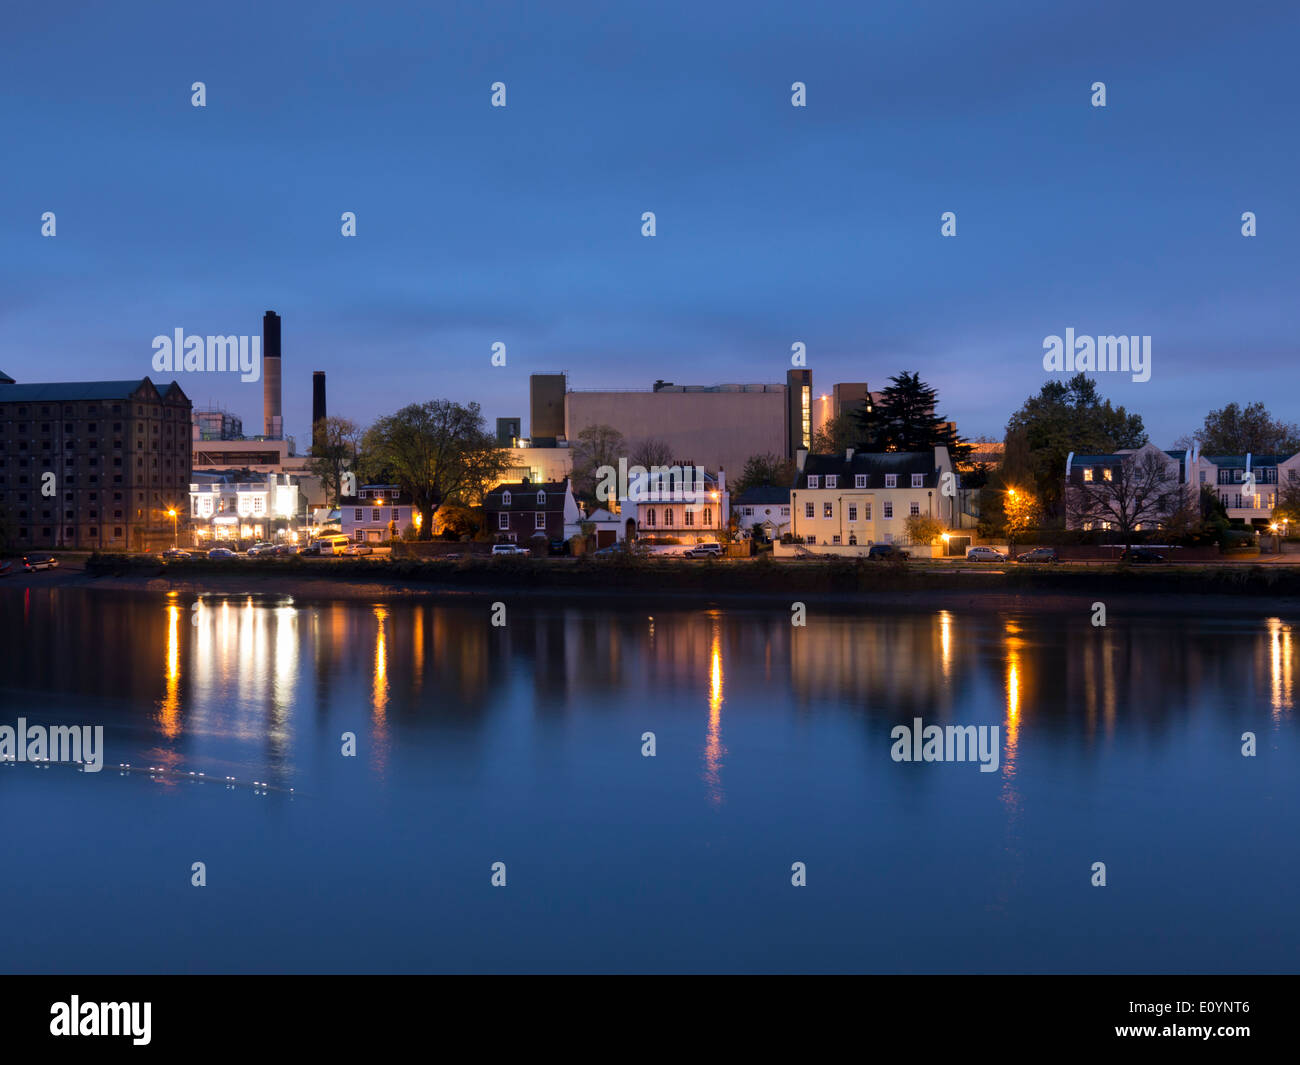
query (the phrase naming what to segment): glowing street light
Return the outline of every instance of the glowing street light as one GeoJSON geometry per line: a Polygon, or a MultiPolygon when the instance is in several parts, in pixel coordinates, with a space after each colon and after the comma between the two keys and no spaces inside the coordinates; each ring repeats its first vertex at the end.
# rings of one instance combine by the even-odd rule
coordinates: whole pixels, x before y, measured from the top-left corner
{"type": "Polygon", "coordinates": [[[173,547],[178,549],[178,511],[174,506],[168,509],[167,514],[173,521],[174,530],[173,547]]]}

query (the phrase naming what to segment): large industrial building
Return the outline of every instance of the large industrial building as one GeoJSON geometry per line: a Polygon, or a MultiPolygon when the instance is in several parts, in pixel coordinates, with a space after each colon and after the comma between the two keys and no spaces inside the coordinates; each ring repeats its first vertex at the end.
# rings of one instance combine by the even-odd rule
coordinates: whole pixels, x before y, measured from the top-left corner
{"type": "Polygon", "coordinates": [[[0,373],[0,506],[18,546],[146,551],[171,546],[173,535],[173,510],[178,517],[187,512],[191,453],[191,402],[176,382],[156,385],[148,378],[105,382],[19,383],[0,373]]]}
{"type": "Polygon", "coordinates": [[[661,381],[646,389],[570,389],[564,373],[533,374],[530,380],[530,422],[528,439],[518,440],[518,419],[501,419],[497,433],[511,435],[512,457],[519,469],[544,468],[549,475],[557,472],[585,429],[606,424],[621,433],[631,454],[646,440],[666,443],[673,463],[733,471],[737,476],[752,455],[770,454],[793,459],[799,450],[810,450],[815,432],[827,418],[870,400],[867,384],[837,384],[820,407],[814,399],[811,370],[790,369],[784,383],[693,386],[661,381]]]}

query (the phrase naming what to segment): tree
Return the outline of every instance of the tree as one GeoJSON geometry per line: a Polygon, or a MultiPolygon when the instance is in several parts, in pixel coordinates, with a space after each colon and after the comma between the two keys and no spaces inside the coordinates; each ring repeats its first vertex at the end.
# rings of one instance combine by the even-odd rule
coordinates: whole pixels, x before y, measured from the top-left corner
{"type": "Polygon", "coordinates": [[[594,500],[601,467],[617,468],[618,459],[626,455],[626,444],[623,435],[611,426],[599,424],[586,427],[580,431],[572,447],[573,453],[572,485],[575,496],[587,500],[594,500]]]}
{"type": "Polygon", "coordinates": [[[1096,381],[1082,372],[1066,382],[1047,381],[1036,396],[1030,396],[1007,423],[1003,464],[999,472],[1003,484],[1030,486],[1048,515],[1060,516],[1065,461],[1068,454],[1108,454],[1123,449],[1138,449],[1148,441],[1141,418],[1099,397],[1096,381]]]}
{"type": "Polygon", "coordinates": [[[1163,453],[1149,447],[1124,456],[1112,466],[1095,467],[1093,481],[1070,485],[1066,500],[1070,522],[1084,527],[1105,522],[1116,527],[1126,548],[1132,548],[1133,534],[1139,525],[1164,526],[1184,504],[1185,489],[1179,483],[1177,465],[1163,453]]]}
{"type": "Polygon", "coordinates": [[[1199,443],[1202,452],[1208,456],[1216,455],[1275,454],[1289,457],[1300,451],[1300,426],[1273,419],[1262,402],[1252,403],[1243,408],[1234,402],[1207,414],[1203,426],[1194,433],[1191,439],[1199,443]]]}
{"type": "Polygon", "coordinates": [[[321,423],[320,444],[313,444],[311,458],[308,463],[308,470],[320,479],[328,504],[337,508],[342,492],[343,473],[357,468],[361,433],[359,427],[348,418],[329,416],[321,423]]]}
{"type": "Polygon", "coordinates": [[[1277,501],[1272,517],[1275,522],[1285,521],[1294,528],[1295,532],[1300,533],[1300,482],[1290,481],[1278,492],[1277,501]]]}
{"type": "Polygon", "coordinates": [[[738,479],[729,487],[733,499],[749,489],[766,485],[777,487],[789,487],[794,481],[796,466],[793,460],[783,458],[773,453],[752,455],[747,461],[738,479]]]}
{"type": "Polygon", "coordinates": [[[859,424],[854,412],[844,411],[829,420],[814,434],[811,450],[814,454],[842,454],[849,448],[854,447],[859,434],[859,424]]]}
{"type": "Polygon", "coordinates": [[[882,391],[879,402],[865,406],[853,414],[857,427],[857,448],[868,451],[920,452],[932,450],[936,446],[946,447],[954,461],[964,460],[969,452],[969,446],[961,441],[949,422],[936,413],[937,391],[920,380],[918,373],[904,372],[890,379],[891,385],[882,391]]]}
{"type": "Polygon", "coordinates": [[[1035,495],[1027,489],[1008,488],[1003,503],[1004,525],[1008,538],[1008,548],[1014,546],[1016,536],[1033,527],[1041,520],[1041,508],[1035,495]]]}
{"type": "Polygon", "coordinates": [[[910,543],[917,545],[930,545],[941,536],[945,529],[944,524],[940,519],[924,514],[908,515],[905,524],[905,528],[910,543]]]}
{"type": "Polygon", "coordinates": [[[504,471],[509,460],[504,449],[498,447],[494,434],[489,433],[477,402],[464,406],[445,399],[406,406],[396,413],[379,419],[364,435],[362,449],[365,468],[386,482],[397,483],[411,498],[421,517],[419,539],[432,540],[434,529],[434,516],[444,502],[470,502],[488,480],[504,471]]]}
{"type": "Polygon", "coordinates": [[[673,464],[673,455],[671,445],[659,438],[648,438],[638,442],[632,450],[628,460],[630,466],[640,466],[648,470],[655,466],[669,466],[673,464]]]}

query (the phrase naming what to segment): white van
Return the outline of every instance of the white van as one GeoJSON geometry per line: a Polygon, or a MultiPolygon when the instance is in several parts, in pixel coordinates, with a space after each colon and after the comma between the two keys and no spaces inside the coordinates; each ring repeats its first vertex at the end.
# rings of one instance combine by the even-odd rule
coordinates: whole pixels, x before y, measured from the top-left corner
{"type": "Polygon", "coordinates": [[[312,542],[317,553],[321,555],[342,555],[350,542],[347,536],[340,534],[330,534],[319,537],[312,542]]]}

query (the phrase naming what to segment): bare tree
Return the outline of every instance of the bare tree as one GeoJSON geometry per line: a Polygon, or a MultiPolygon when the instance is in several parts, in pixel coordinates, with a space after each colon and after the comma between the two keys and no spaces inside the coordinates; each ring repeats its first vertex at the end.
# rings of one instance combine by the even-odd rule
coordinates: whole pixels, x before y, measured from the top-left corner
{"type": "Polygon", "coordinates": [[[1093,467],[1093,480],[1069,484],[1067,492],[1067,510],[1072,524],[1082,526],[1109,522],[1121,535],[1126,548],[1132,548],[1133,534],[1140,525],[1163,527],[1187,505],[1185,488],[1179,482],[1177,465],[1161,452],[1144,449],[1123,456],[1119,462],[1110,465],[1093,467]]]}
{"type": "Polygon", "coordinates": [[[607,468],[616,469],[619,458],[624,455],[626,445],[622,433],[608,425],[598,424],[587,427],[580,431],[572,446],[572,485],[575,495],[588,500],[596,498],[596,485],[602,478],[602,470],[607,468]]]}
{"type": "Polygon", "coordinates": [[[640,441],[636,444],[629,456],[629,466],[641,466],[648,470],[655,466],[669,466],[673,464],[672,448],[667,442],[657,438],[648,438],[640,441]]]}

